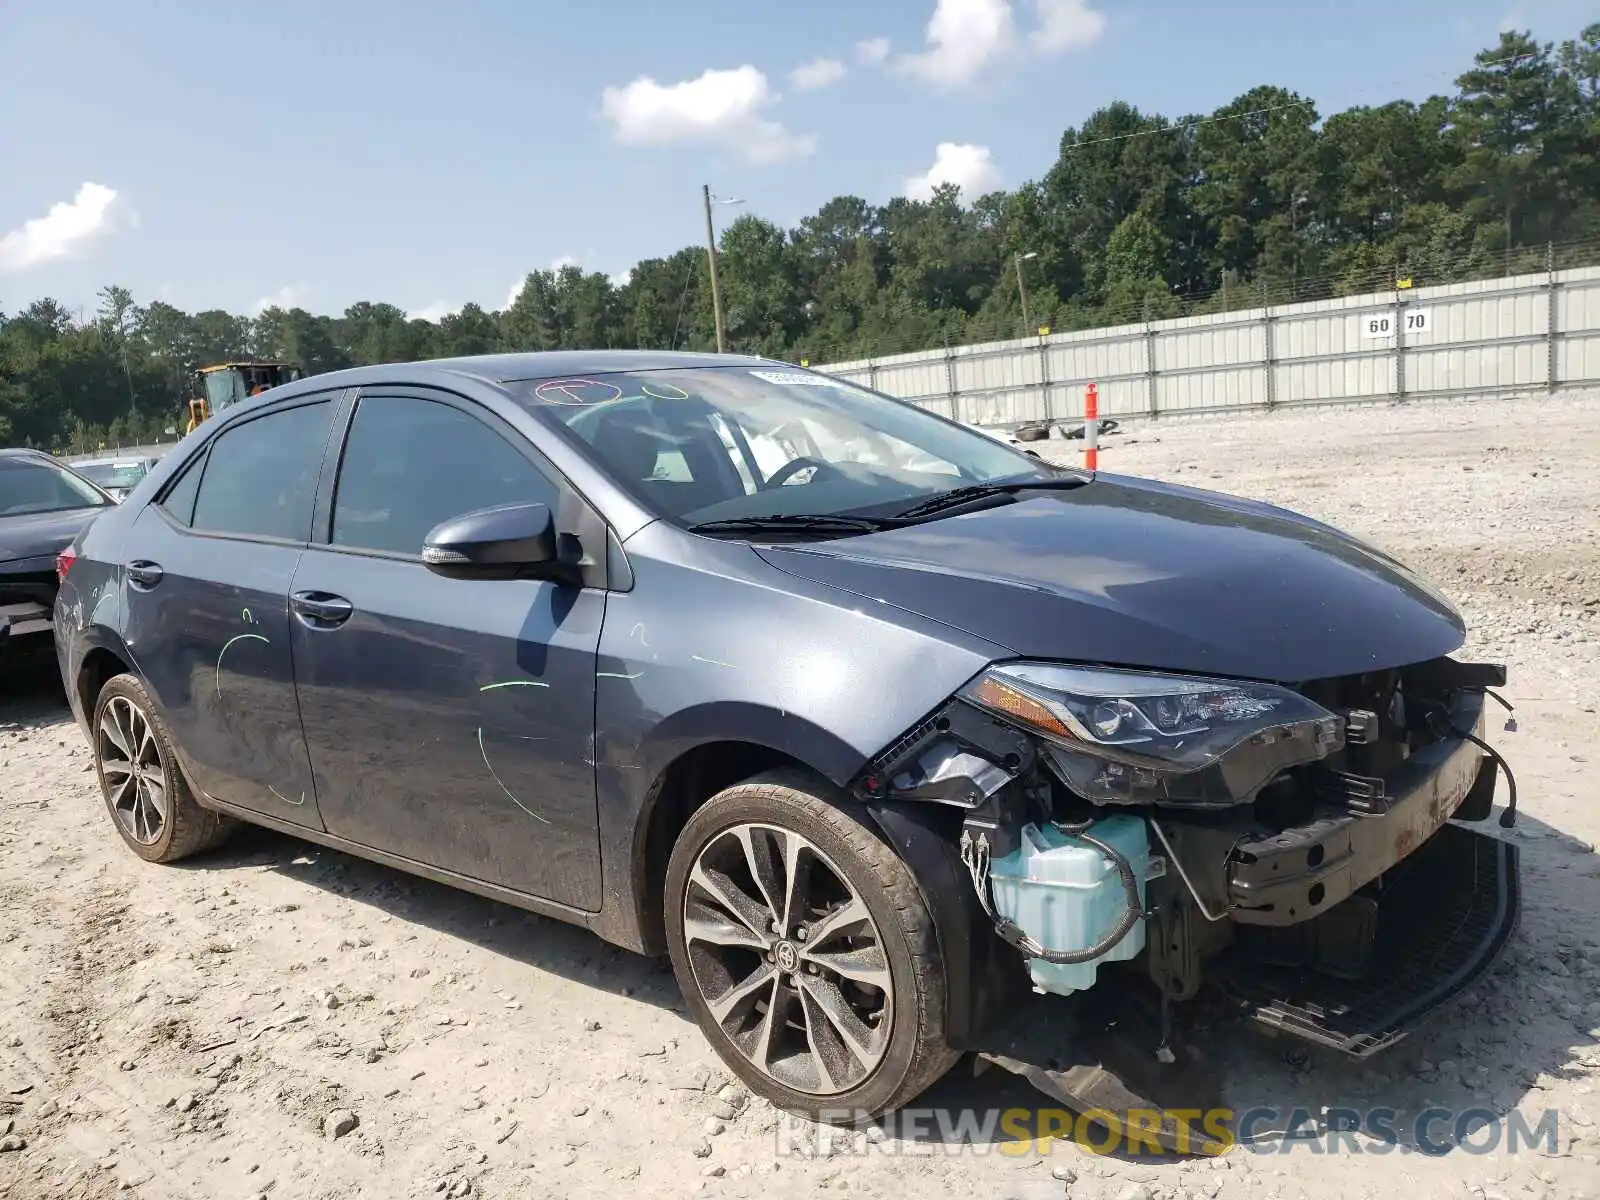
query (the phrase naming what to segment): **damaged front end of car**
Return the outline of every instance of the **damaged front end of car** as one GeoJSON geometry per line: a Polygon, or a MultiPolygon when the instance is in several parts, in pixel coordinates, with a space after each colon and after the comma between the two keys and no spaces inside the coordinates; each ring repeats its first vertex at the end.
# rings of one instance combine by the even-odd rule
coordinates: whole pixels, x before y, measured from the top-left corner
{"type": "Polygon", "coordinates": [[[978,980],[958,1033],[963,1048],[1019,1073],[1081,1111],[1162,1113],[1151,1139],[1174,1150],[1199,1144],[1170,1113],[1209,1109],[1213,1078],[1193,1033],[1219,1015],[1247,1017],[1265,1030],[1362,1058],[1394,1045],[1422,1017],[1482,975],[1506,945],[1520,916],[1516,847],[1467,825],[1490,817],[1498,776],[1506,770],[1509,803],[1500,824],[1515,820],[1515,785],[1501,757],[1483,740],[1487,708],[1505,668],[1442,658],[1396,668],[1289,685],[1027,661],[993,664],[866,767],[854,788],[893,836],[895,812],[937,808],[934,827],[955,840],[970,915],[970,968],[996,976],[978,980]]]}

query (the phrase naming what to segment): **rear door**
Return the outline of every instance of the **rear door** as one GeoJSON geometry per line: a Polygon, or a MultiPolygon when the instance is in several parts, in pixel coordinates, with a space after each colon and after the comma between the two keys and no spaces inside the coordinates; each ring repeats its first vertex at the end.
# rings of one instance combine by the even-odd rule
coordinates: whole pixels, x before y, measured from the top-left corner
{"type": "Polygon", "coordinates": [[[292,637],[298,689],[320,804],[329,833],[412,860],[591,911],[599,907],[599,854],[592,744],[596,656],[605,596],[603,589],[533,580],[465,581],[436,576],[419,561],[425,535],[437,524],[470,511],[513,502],[544,502],[559,519],[577,500],[533,447],[486,410],[452,393],[380,390],[362,391],[350,421],[331,501],[319,519],[319,541],[301,559],[290,591],[292,637]]]}
{"type": "Polygon", "coordinates": [[[193,784],[217,799],[299,825],[321,828],[293,679],[288,595],[295,569],[310,536],[316,494],[341,398],[336,392],[296,399],[228,427],[140,513],[124,542],[120,569],[127,614],[126,643],[175,736],[193,784]]]}

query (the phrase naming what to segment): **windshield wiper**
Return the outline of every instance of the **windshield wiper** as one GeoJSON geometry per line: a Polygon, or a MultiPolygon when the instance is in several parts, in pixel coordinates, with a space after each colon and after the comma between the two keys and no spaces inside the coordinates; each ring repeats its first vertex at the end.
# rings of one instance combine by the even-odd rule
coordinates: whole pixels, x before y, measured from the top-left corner
{"type": "Polygon", "coordinates": [[[919,518],[972,502],[996,496],[1005,496],[1028,490],[1071,490],[1089,483],[1092,476],[1074,474],[1064,477],[970,485],[937,494],[895,514],[893,519],[900,520],[919,518]]]}
{"type": "Polygon", "coordinates": [[[842,536],[875,532],[898,524],[898,520],[891,518],[875,518],[822,514],[774,514],[709,521],[690,526],[690,532],[706,534],[756,532],[785,532],[831,534],[842,536]]]}

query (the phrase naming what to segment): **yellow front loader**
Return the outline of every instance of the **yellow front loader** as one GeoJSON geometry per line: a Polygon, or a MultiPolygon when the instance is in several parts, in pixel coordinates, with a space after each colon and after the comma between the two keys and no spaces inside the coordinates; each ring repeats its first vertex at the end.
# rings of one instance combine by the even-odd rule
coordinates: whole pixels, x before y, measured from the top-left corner
{"type": "Polygon", "coordinates": [[[191,432],[209,417],[266,390],[303,377],[302,369],[292,364],[275,361],[228,362],[199,369],[194,397],[188,401],[189,414],[185,432],[191,432]]]}

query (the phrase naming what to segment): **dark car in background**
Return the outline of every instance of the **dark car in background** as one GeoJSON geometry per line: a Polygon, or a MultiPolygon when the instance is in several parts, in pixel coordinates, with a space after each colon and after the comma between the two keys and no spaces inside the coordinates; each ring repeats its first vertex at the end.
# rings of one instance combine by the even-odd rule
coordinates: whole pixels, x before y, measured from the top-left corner
{"type": "Polygon", "coordinates": [[[46,453],[27,449],[0,449],[0,655],[34,646],[47,646],[58,583],[57,558],[89,522],[115,503],[111,496],[46,453]]]}
{"type": "Polygon", "coordinates": [[[985,1053],[1083,1106],[1125,1103],[1082,1023],[1097,997],[1111,998],[1119,1037],[1140,1037],[1135,1010],[1163,1015],[1135,1057],[1148,1065],[1173,1059],[1171,1009],[1212,994],[1273,1029],[1359,1056],[1383,1048],[1488,967],[1517,920],[1516,849],[1467,827],[1491,813],[1499,760],[1483,741],[1485,697],[1504,672],[1451,659],[1465,632],[1451,604],[1383,553],[1303,516],[1218,493],[1054,466],[921,408],[806,369],[737,356],[599,352],[497,356],[355,369],[290,383],[206,422],[64,555],[56,612],[60,668],[116,829],[136,855],[162,863],[214,846],[243,819],[579,924],[629,949],[668,954],[692,1015],[731,1070],[778,1105],[846,1120],[912,1099],[968,1049],[985,1053]]]}

